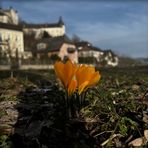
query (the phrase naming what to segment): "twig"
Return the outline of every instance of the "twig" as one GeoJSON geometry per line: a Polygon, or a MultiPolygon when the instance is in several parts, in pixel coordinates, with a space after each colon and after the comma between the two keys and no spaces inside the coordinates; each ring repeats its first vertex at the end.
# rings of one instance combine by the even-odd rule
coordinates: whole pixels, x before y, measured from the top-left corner
{"type": "Polygon", "coordinates": [[[92,137],[97,137],[105,133],[109,133],[114,131],[104,131],[100,133],[95,135],[95,136],[92,137]]]}
{"type": "MultiPolygon", "coordinates": [[[[101,144],[101,146],[103,146],[110,142],[110,141],[116,137],[122,137],[122,135],[120,134],[113,134],[112,136],[101,144]]],[[[107,145],[107,147],[108,147],[108,146],[107,145]]]]}
{"type": "Polygon", "coordinates": [[[148,92],[148,89],[141,98],[141,100],[144,100],[145,97],[148,92]]]}
{"type": "Polygon", "coordinates": [[[133,134],[132,136],[131,134],[125,142],[126,143],[127,143],[133,138],[133,134]]]}

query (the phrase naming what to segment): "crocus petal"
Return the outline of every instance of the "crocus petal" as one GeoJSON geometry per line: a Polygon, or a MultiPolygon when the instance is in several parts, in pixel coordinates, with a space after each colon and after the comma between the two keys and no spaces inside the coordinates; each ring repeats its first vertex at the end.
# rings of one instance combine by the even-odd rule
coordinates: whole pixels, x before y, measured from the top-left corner
{"type": "Polygon", "coordinates": [[[81,66],[79,66],[76,72],[76,78],[78,82],[78,85],[82,84],[80,83],[83,82],[81,78],[82,77],[82,73],[83,67],[81,66]]]}
{"type": "Polygon", "coordinates": [[[76,78],[78,82],[79,87],[82,83],[83,83],[88,80],[89,74],[89,73],[86,66],[84,65],[83,65],[79,67],[76,73],[76,78]]]}
{"type": "Polygon", "coordinates": [[[80,66],[76,72],[76,78],[78,82],[78,91],[80,95],[82,92],[83,91],[85,91],[90,87],[94,85],[100,80],[100,76],[99,72],[95,72],[95,67],[90,66],[86,66],[82,65],[83,66],[80,66]]]}
{"type": "Polygon", "coordinates": [[[72,79],[75,73],[75,69],[74,65],[71,61],[67,61],[65,65],[64,66],[64,76],[66,80],[67,80],[65,85],[66,85],[67,88],[72,79]]]}
{"type": "Polygon", "coordinates": [[[81,84],[78,88],[78,90],[79,96],[81,94],[88,85],[89,83],[89,81],[85,81],[85,82],[81,84]]]}
{"type": "Polygon", "coordinates": [[[89,81],[89,84],[88,84],[90,87],[94,85],[99,81],[101,76],[100,76],[99,72],[95,72],[92,76],[91,74],[91,77],[89,81]]]}
{"type": "Polygon", "coordinates": [[[78,85],[80,85],[86,81],[89,81],[91,78],[92,73],[96,72],[95,71],[94,67],[86,66],[82,66],[80,67],[79,67],[76,73],[76,77],[78,81],[78,85]]]}
{"type": "Polygon", "coordinates": [[[74,65],[70,60],[68,61],[64,64],[61,62],[56,62],[54,65],[55,72],[58,77],[61,81],[67,91],[68,91],[68,90],[69,84],[70,86],[70,90],[72,86],[70,85],[73,85],[69,83],[71,83],[71,82],[74,77],[77,67],[78,66],[74,65]]]}
{"type": "Polygon", "coordinates": [[[72,80],[69,84],[68,89],[68,96],[71,96],[74,92],[76,89],[77,85],[77,81],[76,80],[72,80]]]}
{"type": "Polygon", "coordinates": [[[85,69],[87,69],[88,73],[95,73],[95,68],[91,66],[89,66],[85,69]]]}
{"type": "Polygon", "coordinates": [[[54,69],[57,76],[61,81],[65,87],[65,79],[63,71],[64,71],[64,64],[61,62],[59,61],[54,64],[54,69]]]}

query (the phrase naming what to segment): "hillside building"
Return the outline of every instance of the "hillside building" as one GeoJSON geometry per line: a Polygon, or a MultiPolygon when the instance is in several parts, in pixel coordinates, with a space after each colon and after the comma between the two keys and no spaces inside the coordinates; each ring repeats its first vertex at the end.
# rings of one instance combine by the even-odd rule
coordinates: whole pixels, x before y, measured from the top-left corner
{"type": "Polygon", "coordinates": [[[65,35],[65,27],[64,23],[62,19],[62,17],[60,17],[58,22],[57,23],[49,24],[25,24],[23,25],[23,29],[24,33],[29,34],[33,33],[35,34],[35,38],[37,39],[42,37],[45,32],[50,36],[48,37],[56,37],[65,35]]]}
{"type": "Polygon", "coordinates": [[[6,53],[12,54],[10,55],[13,57],[17,56],[16,55],[16,51],[17,52],[19,57],[22,57],[24,50],[24,44],[23,33],[22,28],[21,26],[12,24],[0,23],[0,50],[6,53]]]}
{"type": "Polygon", "coordinates": [[[110,50],[104,50],[104,51],[99,48],[92,46],[91,43],[83,41],[79,42],[78,43],[77,41],[76,46],[78,50],[78,55],[80,64],[81,63],[86,63],[93,64],[99,66],[109,66],[113,67],[117,66],[119,61],[117,56],[110,50]]]}
{"type": "Polygon", "coordinates": [[[0,22],[3,23],[11,24],[18,25],[19,23],[19,17],[17,11],[15,10],[11,7],[8,9],[1,9],[0,7],[0,22]]]}
{"type": "Polygon", "coordinates": [[[40,59],[46,57],[49,59],[53,56],[55,59],[55,55],[62,60],[70,59],[73,63],[78,63],[78,60],[80,63],[93,64],[97,66],[113,66],[113,67],[118,65],[118,57],[110,50],[106,50],[104,51],[99,48],[92,46],[92,44],[88,42],[84,41],[74,43],[66,36],[65,25],[62,19],[62,17],[60,17],[57,23],[47,24],[36,24],[22,23],[20,26],[18,13],[12,8],[10,8],[5,10],[1,9],[0,10],[0,51],[1,51],[8,54],[8,57],[16,57],[16,55],[20,58],[26,59],[32,58],[32,54],[37,54],[38,59],[40,59]]]}
{"type": "Polygon", "coordinates": [[[78,53],[76,49],[76,47],[72,41],[65,35],[64,36],[49,38],[41,39],[36,45],[38,58],[41,58],[45,56],[45,55],[49,58],[55,55],[56,55],[62,60],[70,59],[73,63],[78,63],[78,53]]]}

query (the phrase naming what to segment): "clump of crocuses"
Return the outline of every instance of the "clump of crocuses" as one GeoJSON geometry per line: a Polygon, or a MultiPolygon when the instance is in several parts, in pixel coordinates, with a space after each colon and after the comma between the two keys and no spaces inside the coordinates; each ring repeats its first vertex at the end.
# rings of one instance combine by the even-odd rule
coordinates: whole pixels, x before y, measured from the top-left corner
{"type": "MultiPolygon", "coordinates": [[[[62,61],[57,61],[54,65],[55,72],[57,76],[61,81],[66,91],[66,106],[67,110],[69,110],[68,112],[75,112],[80,110],[83,105],[84,101],[82,104],[82,93],[86,92],[87,89],[95,85],[99,82],[100,78],[100,74],[99,71],[95,71],[95,67],[92,66],[80,65],[73,64],[69,59],[66,63],[60,62],[62,61]],[[77,97],[75,98],[74,99],[73,93],[77,93],[77,97]]],[[[69,116],[74,116],[72,115],[71,115],[69,116]]],[[[73,113],[69,113],[71,114],[73,113]]]]}

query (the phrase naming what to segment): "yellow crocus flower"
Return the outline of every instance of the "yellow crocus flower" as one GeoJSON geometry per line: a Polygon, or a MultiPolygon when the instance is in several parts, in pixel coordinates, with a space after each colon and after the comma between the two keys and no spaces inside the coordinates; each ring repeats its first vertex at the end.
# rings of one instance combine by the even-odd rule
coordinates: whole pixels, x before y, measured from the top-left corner
{"type": "Polygon", "coordinates": [[[100,79],[100,75],[98,71],[96,72],[94,67],[90,66],[88,66],[82,65],[81,67],[80,65],[76,72],[76,77],[78,85],[78,91],[80,95],[83,91],[85,91],[90,87],[96,84],[100,79]]]}
{"type": "Polygon", "coordinates": [[[68,87],[68,96],[71,96],[75,91],[77,87],[77,81],[75,80],[71,80],[71,81],[68,87]]]}
{"type": "Polygon", "coordinates": [[[82,65],[78,67],[69,60],[65,64],[60,61],[56,62],[54,65],[55,72],[58,77],[61,81],[68,93],[68,96],[71,96],[75,91],[78,86],[78,93],[80,94],[84,91],[85,91],[90,87],[96,84],[100,79],[100,73],[97,71],[95,71],[95,68],[91,66],[88,66],[82,65]]]}
{"type": "Polygon", "coordinates": [[[77,84],[75,79],[74,81],[75,73],[77,68],[76,65],[74,65],[70,60],[65,63],[65,64],[60,61],[56,62],[54,65],[55,72],[58,77],[61,81],[68,93],[68,97],[69,96],[76,90],[77,84]]]}

